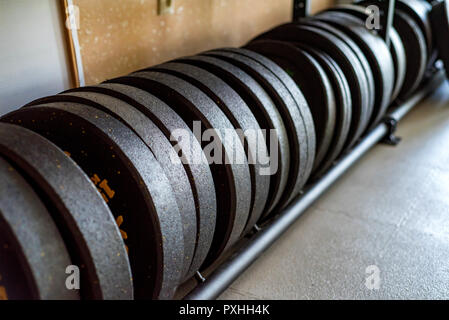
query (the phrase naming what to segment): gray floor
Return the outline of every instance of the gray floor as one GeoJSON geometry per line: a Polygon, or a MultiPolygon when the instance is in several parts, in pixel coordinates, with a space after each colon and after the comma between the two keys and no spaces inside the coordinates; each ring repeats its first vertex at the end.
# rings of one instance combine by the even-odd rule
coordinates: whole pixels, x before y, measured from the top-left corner
{"type": "Polygon", "coordinates": [[[290,230],[279,240],[221,296],[221,299],[410,299],[449,298],[449,85],[445,84],[431,97],[422,103],[401,122],[398,133],[404,140],[396,148],[380,145],[375,147],[292,226],[290,230]]]}

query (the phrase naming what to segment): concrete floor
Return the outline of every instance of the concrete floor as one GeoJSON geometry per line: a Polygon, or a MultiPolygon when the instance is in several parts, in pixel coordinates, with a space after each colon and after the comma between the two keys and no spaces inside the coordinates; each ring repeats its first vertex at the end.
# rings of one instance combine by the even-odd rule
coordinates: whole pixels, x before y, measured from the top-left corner
{"type": "Polygon", "coordinates": [[[445,83],[436,93],[418,106],[400,123],[398,134],[404,140],[396,147],[378,145],[358,163],[311,208],[258,260],[222,295],[220,299],[449,299],[449,84],[445,83]]]}

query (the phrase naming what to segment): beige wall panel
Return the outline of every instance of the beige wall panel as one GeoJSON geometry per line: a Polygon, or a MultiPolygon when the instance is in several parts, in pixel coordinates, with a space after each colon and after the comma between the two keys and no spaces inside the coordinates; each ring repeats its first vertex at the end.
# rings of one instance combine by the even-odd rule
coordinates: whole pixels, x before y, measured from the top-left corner
{"type": "MultiPolygon", "coordinates": [[[[73,4],[79,7],[80,28],[78,34],[86,84],[95,84],[109,78],[120,76],[141,68],[157,64],[180,56],[193,54],[213,48],[227,46],[239,46],[264,30],[291,19],[292,0],[173,0],[175,4],[173,15],[157,15],[157,0],[74,0],[73,4]]],[[[327,5],[331,0],[312,1],[312,12],[327,5]]]]}

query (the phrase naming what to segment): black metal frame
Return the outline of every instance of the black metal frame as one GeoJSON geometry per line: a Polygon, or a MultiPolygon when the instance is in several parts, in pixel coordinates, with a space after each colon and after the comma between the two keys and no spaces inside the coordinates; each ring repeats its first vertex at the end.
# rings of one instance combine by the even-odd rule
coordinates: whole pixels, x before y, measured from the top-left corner
{"type": "Polygon", "coordinates": [[[308,0],[294,0],[293,3],[293,21],[296,21],[309,15],[310,11],[310,1],[308,0]]]}
{"type": "MultiPolygon", "coordinates": [[[[398,106],[384,118],[382,122],[371,131],[348,153],[341,158],[336,165],[329,170],[320,180],[307,187],[303,194],[266,225],[261,228],[256,226],[253,234],[246,244],[241,247],[205,278],[199,272],[197,276],[199,283],[184,299],[189,300],[198,300],[215,299],[222,293],[266,250],[322,195],[327,191],[332,184],[336,181],[369,150],[378,143],[386,143],[390,145],[395,145],[401,140],[394,135],[397,124],[414,106],[441,85],[445,79],[444,69],[434,70],[433,74],[412,97],[398,106]]],[[[384,6],[385,18],[381,20],[383,33],[381,35],[388,41],[389,28],[392,24],[395,5],[395,0],[380,0],[384,6]]],[[[294,8],[293,21],[297,20],[308,15],[310,0],[294,0],[294,8]]]]}
{"type": "Polygon", "coordinates": [[[393,21],[395,9],[396,0],[377,0],[380,2],[381,6],[382,7],[385,14],[381,16],[381,28],[380,33],[383,38],[389,47],[390,45],[390,29],[393,23],[393,21]]]}

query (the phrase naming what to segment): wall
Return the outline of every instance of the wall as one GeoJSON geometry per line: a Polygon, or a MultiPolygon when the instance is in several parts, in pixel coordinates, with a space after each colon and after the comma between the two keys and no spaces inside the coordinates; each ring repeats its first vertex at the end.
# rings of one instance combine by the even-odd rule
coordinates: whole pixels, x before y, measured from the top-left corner
{"type": "MultiPolygon", "coordinates": [[[[72,0],[80,9],[80,29],[77,33],[79,37],[85,76],[87,84],[92,84],[177,57],[192,54],[215,47],[232,46],[240,46],[257,34],[273,26],[291,20],[292,0],[175,0],[175,11],[173,15],[157,15],[157,0],[72,0]]],[[[65,42],[66,32],[62,0],[0,0],[0,115],[15,109],[39,97],[55,94],[72,86],[72,74],[71,59],[68,55],[65,42]]],[[[333,0],[312,0],[312,13],[330,4],[333,0]]]]}
{"type": "MultiPolygon", "coordinates": [[[[171,59],[218,47],[231,46],[241,46],[256,35],[269,28],[291,20],[293,0],[174,0],[174,14],[158,15],[157,8],[157,0],[73,0],[73,4],[79,8],[79,28],[78,35],[86,84],[93,84],[171,59]]],[[[330,4],[332,0],[312,0],[312,12],[330,4]]]]}
{"type": "Polygon", "coordinates": [[[30,101],[43,96],[57,93],[71,86],[70,73],[65,48],[65,38],[61,12],[60,1],[56,0],[0,0],[0,114],[3,114],[23,105],[30,101]]]}

